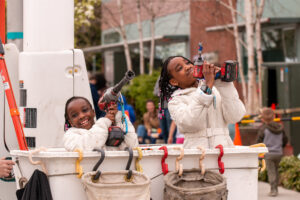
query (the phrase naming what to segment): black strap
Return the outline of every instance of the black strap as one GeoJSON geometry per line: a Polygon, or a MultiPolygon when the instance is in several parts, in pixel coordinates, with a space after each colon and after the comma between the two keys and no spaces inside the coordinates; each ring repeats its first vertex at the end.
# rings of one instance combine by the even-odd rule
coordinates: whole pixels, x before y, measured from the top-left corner
{"type": "Polygon", "coordinates": [[[126,170],[129,170],[131,165],[131,163],[133,159],[133,152],[131,148],[126,147],[125,150],[129,152],[129,159],[126,166],[126,170]]]}
{"type": "MultiPolygon", "coordinates": [[[[5,130],[6,132],[5,128],[6,130],[5,121],[6,121],[5,114],[6,109],[5,108],[5,94],[4,96],[3,103],[4,101],[3,108],[3,141],[5,148],[9,154],[10,152],[10,150],[7,145],[6,141],[6,137],[5,130]]],[[[0,42],[0,47],[1,45],[1,40],[0,42]]]]}
{"type": "Polygon", "coordinates": [[[130,168],[133,158],[133,150],[130,148],[126,147],[125,150],[129,152],[129,158],[126,166],[126,170],[129,170],[127,174],[127,180],[130,180],[132,176],[132,170],[130,170],[130,168]]]}

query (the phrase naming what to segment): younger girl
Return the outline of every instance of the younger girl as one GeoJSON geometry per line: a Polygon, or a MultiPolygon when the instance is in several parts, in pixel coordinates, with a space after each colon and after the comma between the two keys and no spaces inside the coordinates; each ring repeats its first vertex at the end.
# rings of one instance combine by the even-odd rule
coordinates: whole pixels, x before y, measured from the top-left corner
{"type": "Polygon", "coordinates": [[[171,116],[180,132],[184,135],[184,148],[197,148],[199,145],[205,148],[215,148],[218,144],[222,144],[225,147],[232,147],[233,143],[229,136],[228,128],[227,127],[228,123],[236,123],[245,115],[245,109],[243,104],[240,100],[237,92],[232,82],[222,82],[219,80],[215,80],[215,75],[220,69],[211,64],[204,63],[203,70],[205,81],[198,82],[193,76],[193,63],[187,59],[181,56],[175,56],[173,57],[169,57],[163,64],[160,81],[161,97],[161,105],[165,99],[169,101],[168,106],[171,116]]]}
{"type": "Polygon", "coordinates": [[[95,148],[103,148],[107,150],[122,150],[128,147],[132,148],[138,146],[137,134],[136,136],[135,130],[130,121],[126,115],[128,126],[128,132],[125,136],[124,141],[117,147],[111,147],[105,146],[106,141],[108,137],[108,128],[112,125],[113,121],[117,127],[118,126],[125,130],[121,121],[122,117],[122,113],[118,112],[116,104],[114,104],[108,108],[106,116],[99,119],[96,122],[94,121],[95,113],[90,103],[86,98],[82,97],[71,97],[67,102],[65,108],[65,118],[70,127],[67,131],[64,136],[64,144],[65,148],[69,151],[73,151],[78,148],[84,150],[92,150],[95,148]]]}

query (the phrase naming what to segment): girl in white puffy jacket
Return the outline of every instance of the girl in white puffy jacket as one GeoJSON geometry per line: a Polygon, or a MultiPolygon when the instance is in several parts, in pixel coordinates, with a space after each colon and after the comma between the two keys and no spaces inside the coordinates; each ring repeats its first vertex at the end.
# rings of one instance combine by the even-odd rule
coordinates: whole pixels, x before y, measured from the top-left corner
{"type": "Polygon", "coordinates": [[[227,127],[229,123],[236,123],[245,115],[245,108],[243,104],[240,100],[237,92],[232,82],[222,82],[219,80],[215,80],[215,74],[221,69],[209,63],[204,63],[203,70],[205,81],[198,82],[193,76],[193,63],[186,58],[179,56],[175,56],[173,57],[169,57],[163,64],[160,81],[161,99],[161,104],[163,104],[163,100],[168,100],[168,106],[171,116],[180,132],[184,134],[184,148],[195,148],[200,145],[205,148],[215,148],[218,144],[222,144],[225,147],[233,147],[233,142],[229,136],[229,132],[227,127]]]}
{"type": "Polygon", "coordinates": [[[108,108],[106,116],[99,119],[96,122],[94,121],[95,113],[90,103],[86,98],[82,97],[72,97],[67,101],[65,109],[65,118],[70,127],[65,134],[63,139],[65,148],[69,151],[73,151],[78,148],[84,150],[92,150],[95,148],[102,148],[108,150],[123,150],[127,147],[132,148],[138,146],[138,141],[136,133],[134,128],[130,121],[126,116],[128,124],[128,132],[125,136],[124,141],[117,147],[109,147],[105,145],[106,141],[108,137],[108,130],[113,121],[116,126],[122,127],[120,129],[126,130],[121,120],[122,116],[121,112],[117,110],[116,104],[114,104],[108,108]]]}

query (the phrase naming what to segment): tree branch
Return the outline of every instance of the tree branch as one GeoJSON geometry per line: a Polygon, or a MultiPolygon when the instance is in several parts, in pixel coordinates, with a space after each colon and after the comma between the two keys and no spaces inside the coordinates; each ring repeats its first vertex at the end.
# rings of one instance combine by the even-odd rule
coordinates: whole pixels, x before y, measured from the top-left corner
{"type": "Polygon", "coordinates": [[[246,19],[244,15],[243,15],[231,6],[227,5],[227,4],[220,0],[217,0],[217,2],[218,2],[225,7],[232,11],[236,13],[245,20],[246,19]]]}

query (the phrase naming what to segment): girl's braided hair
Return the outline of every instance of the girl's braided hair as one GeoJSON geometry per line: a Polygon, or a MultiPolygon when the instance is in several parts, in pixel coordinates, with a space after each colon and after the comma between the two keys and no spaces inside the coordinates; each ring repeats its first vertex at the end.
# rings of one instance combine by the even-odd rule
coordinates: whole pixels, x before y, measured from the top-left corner
{"type": "Polygon", "coordinates": [[[159,81],[160,97],[160,101],[159,112],[163,117],[164,113],[163,110],[164,106],[164,102],[169,100],[174,91],[176,91],[180,87],[171,85],[169,82],[172,77],[168,70],[168,65],[173,58],[180,57],[192,63],[190,60],[182,56],[173,56],[169,57],[163,62],[162,67],[161,73],[159,81]]]}
{"type": "Polygon", "coordinates": [[[84,97],[76,96],[72,96],[74,97],[69,98],[66,103],[65,106],[65,112],[64,116],[65,118],[65,122],[64,131],[66,131],[73,126],[70,124],[68,115],[67,110],[68,107],[71,102],[78,99],[82,99],[86,101],[92,109],[92,106],[88,99],[87,99],[84,97]]]}

